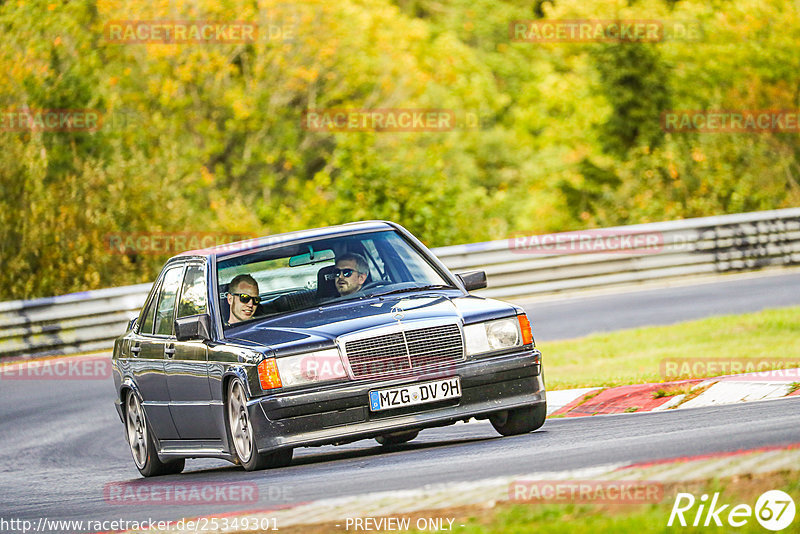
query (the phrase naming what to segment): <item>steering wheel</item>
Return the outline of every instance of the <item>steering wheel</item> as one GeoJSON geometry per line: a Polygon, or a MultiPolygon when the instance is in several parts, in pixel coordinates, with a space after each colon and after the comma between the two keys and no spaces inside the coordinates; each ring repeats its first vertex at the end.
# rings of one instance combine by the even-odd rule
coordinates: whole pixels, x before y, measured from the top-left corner
{"type": "Polygon", "coordinates": [[[393,282],[382,280],[376,280],[363,285],[359,291],[370,290],[379,287],[388,285],[393,282]]]}

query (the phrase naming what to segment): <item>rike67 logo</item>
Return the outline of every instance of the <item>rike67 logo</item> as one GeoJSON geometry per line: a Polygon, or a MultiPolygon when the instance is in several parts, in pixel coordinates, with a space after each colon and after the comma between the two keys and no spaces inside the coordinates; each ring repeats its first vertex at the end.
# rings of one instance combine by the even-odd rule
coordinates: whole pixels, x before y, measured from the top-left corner
{"type": "Polygon", "coordinates": [[[764,528],[773,531],[782,531],[791,525],[795,517],[796,510],[794,501],[789,494],[779,490],[771,490],[762,494],[757,500],[754,508],[746,504],[738,504],[732,507],[728,504],[722,504],[719,500],[719,492],[714,493],[709,503],[709,495],[703,494],[698,500],[692,493],[678,493],[668,521],[667,526],[688,526],[690,520],[693,527],[704,526],[726,526],[738,528],[744,526],[755,516],[756,521],[764,528]]]}

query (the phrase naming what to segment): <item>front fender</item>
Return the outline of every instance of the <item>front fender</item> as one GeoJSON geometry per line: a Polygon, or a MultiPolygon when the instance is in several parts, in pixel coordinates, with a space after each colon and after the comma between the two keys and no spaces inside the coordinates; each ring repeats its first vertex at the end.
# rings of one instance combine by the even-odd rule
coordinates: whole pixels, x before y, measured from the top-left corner
{"type": "Polygon", "coordinates": [[[246,369],[242,366],[236,365],[228,368],[223,374],[221,382],[223,390],[222,391],[222,398],[227,402],[227,394],[228,384],[231,379],[235,377],[240,379],[244,386],[245,387],[248,398],[253,398],[253,393],[251,389],[251,384],[246,369]]]}

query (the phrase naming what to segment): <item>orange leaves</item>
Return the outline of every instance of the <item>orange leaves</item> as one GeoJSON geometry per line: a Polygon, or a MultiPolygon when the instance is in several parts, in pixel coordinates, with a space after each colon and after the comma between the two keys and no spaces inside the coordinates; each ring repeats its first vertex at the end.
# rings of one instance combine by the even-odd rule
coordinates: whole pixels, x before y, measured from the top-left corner
{"type": "Polygon", "coordinates": [[[669,174],[672,179],[677,179],[679,175],[678,170],[674,162],[670,161],[668,164],[668,170],[669,174]]]}

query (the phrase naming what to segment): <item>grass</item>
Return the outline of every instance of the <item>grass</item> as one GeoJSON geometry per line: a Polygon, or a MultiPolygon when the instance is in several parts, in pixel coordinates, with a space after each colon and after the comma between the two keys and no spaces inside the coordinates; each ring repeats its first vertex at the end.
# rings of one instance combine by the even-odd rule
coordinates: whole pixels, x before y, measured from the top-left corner
{"type": "MultiPolygon", "coordinates": [[[[770,361],[800,360],[800,307],[791,307],[746,314],[714,317],[667,326],[647,327],[601,334],[567,340],[537,343],[543,354],[546,384],[549,390],[585,387],[608,387],[640,383],[662,382],[668,379],[662,375],[661,367],[662,361],[695,358],[722,360],[739,359],[770,361]]],[[[717,372],[696,373],[692,378],[702,378],[725,374],[717,372]]]]}
{"type": "MultiPolygon", "coordinates": [[[[747,518],[747,524],[736,529],[727,524],[727,515],[733,506],[741,504],[754,508],[759,496],[766,491],[778,489],[790,495],[796,503],[800,502],[800,472],[791,470],[755,475],[741,475],[728,478],[664,484],[664,497],[659,503],[639,505],[603,504],[548,504],[532,502],[503,502],[486,505],[471,505],[394,514],[392,518],[407,518],[412,526],[420,520],[438,520],[446,527],[452,524],[452,532],[459,534],[612,534],[686,533],[690,534],[734,532],[738,534],[768,533],[753,516],[747,518]],[[702,526],[706,509],[697,528],[690,526],[698,509],[697,504],[683,515],[689,526],[683,527],[674,521],[672,528],[667,525],[678,492],[688,492],[698,498],[703,494],[712,495],[719,491],[718,506],[730,504],[719,516],[724,526],[702,526]]],[[[345,532],[344,524],[339,520],[338,525],[331,523],[280,527],[282,534],[327,534],[331,532],[345,532]]],[[[420,533],[434,531],[412,529],[408,530],[379,531],[388,532],[420,533]]],[[[796,532],[798,517],[782,532],[796,532]]]]}
{"type": "Polygon", "coordinates": [[[787,394],[791,394],[795,392],[799,389],[800,389],[800,382],[793,382],[790,386],[789,390],[787,394]]]}
{"type": "Polygon", "coordinates": [[[679,395],[686,395],[691,393],[691,388],[685,386],[677,385],[675,386],[667,386],[658,389],[652,394],[652,398],[655,399],[667,397],[673,397],[679,395]]]}

